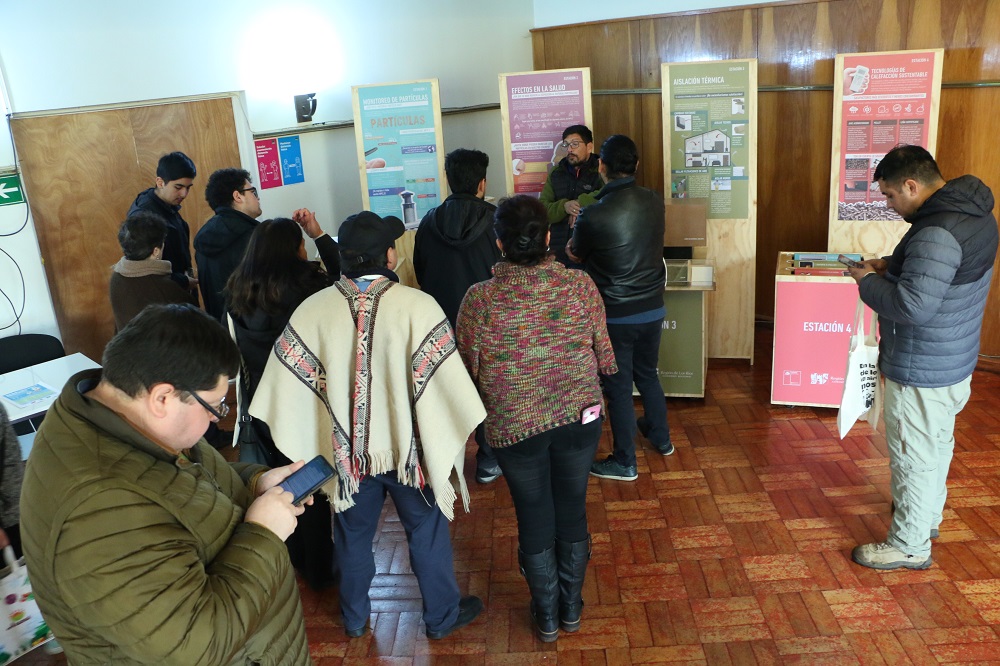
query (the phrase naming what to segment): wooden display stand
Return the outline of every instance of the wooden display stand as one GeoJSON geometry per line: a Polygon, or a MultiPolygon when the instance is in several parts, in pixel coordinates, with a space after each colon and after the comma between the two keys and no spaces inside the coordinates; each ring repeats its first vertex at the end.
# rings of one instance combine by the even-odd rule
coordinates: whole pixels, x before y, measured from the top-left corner
{"type": "Polygon", "coordinates": [[[714,282],[710,284],[667,285],[664,290],[663,300],[666,311],[660,346],[658,365],[658,376],[665,395],[669,397],[704,397],[707,372],[707,319],[706,294],[716,289],[714,282]]]}
{"type": "MultiPolygon", "coordinates": [[[[843,391],[851,333],[858,297],[858,286],[850,275],[803,275],[794,273],[792,252],[781,252],[778,256],[775,274],[775,299],[771,402],[777,404],[829,407],[839,407],[843,391]]],[[[866,309],[866,321],[871,311],[866,309]]]]}
{"type": "Polygon", "coordinates": [[[830,204],[827,248],[831,252],[841,252],[848,248],[881,256],[887,256],[909,228],[908,224],[887,208],[872,178],[878,162],[897,144],[921,144],[934,156],[936,149],[944,48],[913,51],[893,51],[869,53],[837,54],[835,62],[830,204]]]}
{"type": "Polygon", "coordinates": [[[743,358],[753,362],[755,305],[757,149],[757,59],[741,59],[704,62],[661,63],[664,173],[664,192],[673,198],[704,198],[708,207],[708,219],[703,246],[694,248],[694,257],[713,260],[718,288],[708,299],[710,326],[707,331],[707,356],[714,358],[743,358]]]}

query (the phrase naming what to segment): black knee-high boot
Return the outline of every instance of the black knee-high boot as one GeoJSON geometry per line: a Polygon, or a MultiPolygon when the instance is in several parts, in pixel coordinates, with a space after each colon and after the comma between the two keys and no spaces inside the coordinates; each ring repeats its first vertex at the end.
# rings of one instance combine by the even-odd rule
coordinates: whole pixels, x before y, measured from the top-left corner
{"type": "Polygon", "coordinates": [[[518,551],[521,570],[528,584],[531,596],[531,613],[539,639],[545,642],[552,642],[558,638],[559,618],[559,591],[555,547],[550,547],[544,551],[536,554],[528,554],[518,551]]]}
{"type": "Polygon", "coordinates": [[[589,534],[586,540],[575,542],[567,542],[556,540],[555,546],[559,584],[559,616],[561,629],[568,632],[575,632],[579,629],[583,605],[582,592],[586,571],[591,554],[591,538],[589,534]]]}

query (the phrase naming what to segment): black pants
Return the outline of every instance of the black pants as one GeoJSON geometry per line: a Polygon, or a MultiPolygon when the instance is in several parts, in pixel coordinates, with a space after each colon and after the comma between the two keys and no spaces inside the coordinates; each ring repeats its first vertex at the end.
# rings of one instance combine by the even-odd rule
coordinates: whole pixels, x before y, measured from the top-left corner
{"type": "Polygon", "coordinates": [[[521,441],[508,447],[493,449],[508,485],[514,504],[517,518],[519,543],[522,552],[529,554],[539,553],[552,546],[555,539],[567,542],[575,542],[587,539],[586,492],[590,469],[601,434],[601,419],[586,425],[574,423],[556,428],[521,441]]]}
{"type": "MultiPolygon", "coordinates": [[[[325,496],[316,494],[312,505],[306,505],[304,513],[299,516],[297,528],[286,541],[291,563],[312,589],[321,590],[334,584],[338,577],[334,553],[331,506],[325,496]]],[[[249,423],[253,437],[247,437],[247,433],[241,433],[240,450],[240,461],[266,465],[273,468],[291,464],[290,460],[277,449],[271,437],[267,424],[257,418],[249,423]]]]}

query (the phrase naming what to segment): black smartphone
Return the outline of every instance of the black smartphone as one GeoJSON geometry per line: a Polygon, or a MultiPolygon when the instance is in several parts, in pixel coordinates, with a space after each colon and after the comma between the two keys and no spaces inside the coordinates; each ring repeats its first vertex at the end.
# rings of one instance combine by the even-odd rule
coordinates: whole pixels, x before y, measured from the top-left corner
{"type": "Polygon", "coordinates": [[[335,475],[335,471],[329,463],[322,455],[318,455],[278,485],[294,495],[293,505],[299,506],[335,475]]]}
{"type": "Polygon", "coordinates": [[[850,267],[857,268],[862,268],[865,266],[860,262],[856,261],[850,258],[843,254],[840,254],[837,260],[842,263],[850,267]]]}

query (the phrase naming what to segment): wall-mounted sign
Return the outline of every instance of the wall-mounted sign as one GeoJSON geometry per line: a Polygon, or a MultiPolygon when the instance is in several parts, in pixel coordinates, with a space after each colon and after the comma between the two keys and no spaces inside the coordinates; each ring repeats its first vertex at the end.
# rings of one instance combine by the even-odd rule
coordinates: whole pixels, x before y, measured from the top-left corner
{"type": "Polygon", "coordinates": [[[262,190],[282,186],[283,182],[277,144],[277,139],[261,139],[255,141],[255,152],[257,161],[259,184],[262,190]]]}
{"type": "Polygon", "coordinates": [[[590,68],[578,68],[506,74],[500,75],[501,114],[504,140],[505,174],[508,193],[539,196],[551,171],[569,152],[561,146],[563,130],[572,125],[583,124],[593,131],[591,105],[590,68]]]}

